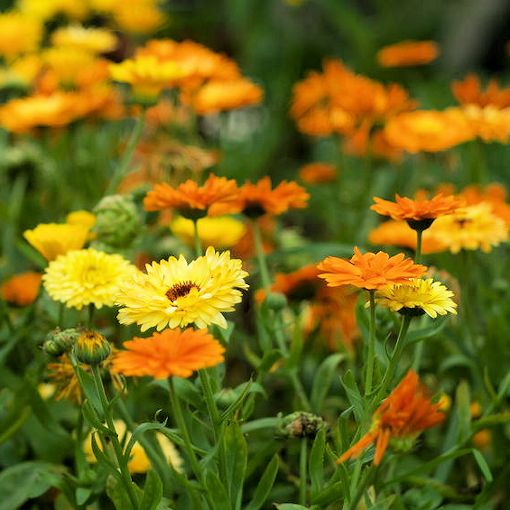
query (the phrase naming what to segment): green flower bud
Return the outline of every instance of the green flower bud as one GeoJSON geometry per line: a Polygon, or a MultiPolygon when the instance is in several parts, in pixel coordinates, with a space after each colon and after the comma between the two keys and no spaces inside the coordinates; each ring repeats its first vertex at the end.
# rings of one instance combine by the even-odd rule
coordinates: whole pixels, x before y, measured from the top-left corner
{"type": "Polygon", "coordinates": [[[103,198],[94,209],[96,216],[96,222],[92,231],[96,233],[96,239],[91,246],[107,251],[114,251],[129,247],[132,243],[140,231],[141,223],[137,208],[131,196],[115,195],[111,195],[103,198]]]}
{"type": "Polygon", "coordinates": [[[107,359],[111,353],[111,345],[105,337],[99,333],[91,330],[83,330],[75,342],[73,349],[73,354],[79,362],[89,365],[97,365],[107,359]]]}
{"type": "Polygon", "coordinates": [[[277,292],[270,292],[267,297],[265,301],[265,305],[270,309],[277,311],[281,310],[287,306],[287,299],[285,295],[281,293],[277,292]]]}
{"type": "Polygon", "coordinates": [[[288,437],[302,438],[306,437],[311,438],[315,437],[320,429],[327,425],[321,417],[308,412],[299,411],[283,417],[280,429],[282,434],[288,437]]]}
{"type": "Polygon", "coordinates": [[[42,348],[49,355],[57,357],[71,350],[80,333],[76,328],[69,328],[61,331],[60,328],[56,328],[56,329],[48,333],[42,348]]]}

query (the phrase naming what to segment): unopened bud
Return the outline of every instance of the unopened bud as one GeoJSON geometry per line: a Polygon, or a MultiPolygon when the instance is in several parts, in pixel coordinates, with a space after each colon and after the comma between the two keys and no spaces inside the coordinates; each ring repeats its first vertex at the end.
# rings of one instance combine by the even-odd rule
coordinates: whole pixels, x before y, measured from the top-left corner
{"type": "Polygon", "coordinates": [[[281,310],[287,306],[287,299],[285,295],[281,293],[277,292],[270,292],[267,296],[265,303],[268,308],[277,311],[281,310]]]}
{"type": "Polygon", "coordinates": [[[73,353],[77,360],[82,363],[89,365],[97,365],[106,360],[111,353],[111,345],[105,337],[99,333],[91,330],[83,330],[74,344],[73,353]]]}
{"type": "Polygon", "coordinates": [[[320,429],[326,426],[325,422],[321,417],[308,412],[304,412],[295,412],[284,417],[281,426],[281,432],[288,437],[305,438],[303,437],[314,438],[320,429]]]}
{"type": "Polygon", "coordinates": [[[69,328],[61,331],[60,328],[56,328],[56,329],[48,333],[42,348],[49,355],[57,357],[71,350],[80,333],[76,328],[69,328]]]}

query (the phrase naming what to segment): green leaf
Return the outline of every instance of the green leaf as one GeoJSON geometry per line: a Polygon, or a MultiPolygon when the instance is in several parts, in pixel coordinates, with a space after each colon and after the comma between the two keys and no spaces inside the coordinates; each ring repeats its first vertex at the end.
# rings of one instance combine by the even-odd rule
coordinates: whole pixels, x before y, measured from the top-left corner
{"type": "Polygon", "coordinates": [[[321,428],[317,434],[314,441],[310,452],[309,465],[309,472],[311,483],[311,489],[312,497],[321,490],[324,482],[324,465],[325,444],[326,432],[324,428],[321,428]]]}
{"type": "Polygon", "coordinates": [[[322,362],[314,377],[314,381],[311,393],[311,404],[314,412],[319,413],[321,412],[322,406],[331,385],[335,371],[339,363],[345,358],[344,354],[335,353],[329,356],[322,362]]]}
{"type": "Polygon", "coordinates": [[[0,473],[0,500],[2,510],[14,510],[19,508],[29,499],[38,497],[43,494],[52,487],[59,487],[64,470],[59,466],[44,462],[35,462],[26,462],[7,468],[0,473]]]}
{"type": "Polygon", "coordinates": [[[260,509],[266,500],[272,488],[278,472],[279,466],[279,458],[277,454],[275,454],[262,475],[254,492],[253,497],[249,504],[246,506],[245,510],[256,510],[260,509]]]}
{"type": "Polygon", "coordinates": [[[132,508],[132,505],[125,488],[121,482],[113,476],[109,476],[107,480],[106,487],[106,492],[108,496],[115,506],[116,510],[127,510],[132,508]]]}
{"type": "Polygon", "coordinates": [[[247,444],[238,422],[232,422],[225,427],[224,439],[225,449],[225,458],[227,477],[228,491],[230,496],[230,500],[233,508],[240,508],[245,474],[247,463],[247,444]]]}
{"type": "Polygon", "coordinates": [[[80,386],[86,397],[93,407],[96,413],[99,417],[101,421],[103,414],[101,402],[96,390],[95,384],[92,375],[78,366],[75,367],[77,377],[80,383],[80,386]]]}
{"type": "Polygon", "coordinates": [[[206,470],[205,481],[206,488],[210,495],[212,495],[216,510],[231,510],[232,508],[225,488],[214,471],[210,470],[206,470]]]}
{"type": "Polygon", "coordinates": [[[364,399],[361,394],[353,374],[349,369],[341,380],[341,381],[347,394],[348,399],[353,408],[355,416],[357,422],[362,422],[365,413],[364,408],[364,399]]]}
{"type": "Polygon", "coordinates": [[[23,401],[18,401],[14,406],[0,422],[0,444],[10,439],[23,425],[31,413],[30,407],[23,401]]]}
{"type": "Polygon", "coordinates": [[[481,471],[487,482],[491,482],[493,481],[493,477],[489,467],[484,457],[480,451],[476,449],[472,449],[472,452],[475,459],[481,471]]]}
{"type": "Polygon", "coordinates": [[[124,451],[124,457],[126,458],[126,462],[130,458],[132,449],[137,441],[138,441],[140,436],[146,432],[152,430],[156,430],[160,431],[165,428],[165,424],[158,423],[154,422],[147,422],[139,425],[134,429],[124,451]]]}
{"type": "Polygon", "coordinates": [[[285,503],[281,504],[275,504],[276,508],[279,510],[309,510],[309,508],[301,505],[290,503],[285,503]]]}
{"type": "Polygon", "coordinates": [[[174,377],[173,380],[175,392],[177,393],[178,397],[194,407],[194,408],[206,411],[205,406],[204,406],[201,393],[197,387],[189,380],[184,378],[174,377]]]}
{"type": "Polygon", "coordinates": [[[332,503],[340,501],[344,496],[344,486],[342,481],[338,481],[330,485],[326,488],[321,491],[318,495],[311,500],[314,505],[319,505],[323,506],[328,505],[332,503]]]}
{"type": "Polygon", "coordinates": [[[448,322],[446,318],[441,319],[436,319],[433,325],[429,327],[409,331],[406,336],[406,345],[411,345],[409,344],[415,343],[424,339],[432,337],[438,334],[445,327],[448,322]]]}
{"type": "Polygon", "coordinates": [[[265,390],[261,385],[251,380],[247,382],[242,384],[235,388],[234,392],[238,395],[235,401],[222,413],[221,418],[222,422],[230,419],[237,409],[239,409],[248,395],[252,393],[257,393],[261,394],[265,396],[266,394],[265,390]]]}
{"type": "Polygon", "coordinates": [[[471,401],[469,387],[466,381],[462,381],[458,386],[456,392],[456,413],[458,418],[456,436],[457,440],[457,444],[462,444],[468,439],[471,433],[471,418],[470,405],[471,401]]]}
{"type": "Polygon", "coordinates": [[[156,510],[162,499],[163,493],[163,488],[162,483],[158,475],[154,471],[150,470],[147,473],[143,494],[142,500],[140,505],[140,509],[147,510],[156,510]]]}

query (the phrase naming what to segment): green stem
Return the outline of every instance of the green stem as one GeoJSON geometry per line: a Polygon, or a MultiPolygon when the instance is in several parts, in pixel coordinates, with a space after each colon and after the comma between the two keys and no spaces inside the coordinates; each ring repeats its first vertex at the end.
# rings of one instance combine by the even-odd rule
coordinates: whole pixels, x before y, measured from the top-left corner
{"type": "Polygon", "coordinates": [[[375,329],[375,290],[369,290],[370,313],[369,332],[369,337],[367,357],[367,366],[365,378],[365,396],[370,395],[372,388],[374,367],[375,363],[375,344],[376,340],[375,329]]]}
{"type": "Polygon", "coordinates": [[[96,389],[101,402],[102,409],[106,422],[107,426],[110,431],[110,438],[120,471],[122,480],[133,509],[138,510],[138,500],[134,490],[134,485],[130,475],[126,460],[123,453],[116,431],[113,418],[111,413],[111,409],[102,380],[98,365],[92,365],[91,369],[96,389]]]}
{"type": "Polygon", "coordinates": [[[2,316],[3,320],[6,324],[11,334],[15,332],[15,328],[9,314],[9,310],[7,305],[5,301],[0,297],[0,304],[2,312],[2,316]]]}
{"type": "Polygon", "coordinates": [[[90,303],[88,307],[88,327],[90,330],[93,326],[93,323],[95,311],[95,307],[93,303],[90,303]]]}
{"type": "Polygon", "coordinates": [[[127,172],[137,145],[143,130],[145,119],[145,109],[143,109],[141,115],[137,118],[132,132],[131,133],[126,150],[120,162],[115,170],[106,192],[106,195],[115,193],[121,181],[127,172]]]}
{"type": "Polygon", "coordinates": [[[414,262],[418,265],[421,261],[422,247],[422,242],[423,230],[418,229],[417,231],[416,229],[417,238],[415,254],[414,262]]]}
{"type": "Polygon", "coordinates": [[[254,235],[254,240],[258,265],[262,286],[268,292],[271,282],[265,255],[263,248],[262,237],[260,227],[255,219],[252,223],[254,235]]]}
{"type": "Polygon", "coordinates": [[[306,504],[307,484],[307,438],[305,437],[301,439],[300,458],[300,475],[299,498],[299,504],[303,506],[307,505],[306,504]]]}
{"type": "Polygon", "coordinates": [[[370,466],[365,472],[361,480],[357,486],[357,490],[350,503],[348,510],[356,510],[359,502],[363,496],[372,478],[375,471],[375,466],[370,466]]]}
{"type": "Polygon", "coordinates": [[[194,236],[194,246],[196,258],[202,256],[202,246],[199,234],[198,225],[198,220],[193,220],[194,236]]]}
{"type": "Polygon", "coordinates": [[[66,305],[63,303],[59,303],[58,316],[58,324],[57,324],[60,328],[65,329],[64,325],[65,317],[65,311],[66,305]]]}

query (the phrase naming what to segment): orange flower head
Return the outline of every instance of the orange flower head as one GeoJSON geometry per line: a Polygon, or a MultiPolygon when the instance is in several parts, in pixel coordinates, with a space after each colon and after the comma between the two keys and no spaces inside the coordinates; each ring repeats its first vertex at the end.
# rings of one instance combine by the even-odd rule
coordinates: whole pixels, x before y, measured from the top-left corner
{"type": "Polygon", "coordinates": [[[383,47],[377,54],[377,61],[380,66],[385,67],[407,67],[411,66],[424,65],[436,60],[440,53],[439,45],[433,41],[417,41],[407,40],[394,44],[383,47]]]}
{"type": "Polygon", "coordinates": [[[300,300],[312,298],[318,287],[317,277],[319,272],[317,268],[314,264],[310,264],[290,273],[277,273],[275,276],[275,282],[270,286],[270,291],[276,293],[282,293],[290,299],[300,300]]]}
{"type": "Polygon", "coordinates": [[[445,195],[439,193],[430,199],[420,197],[414,200],[406,197],[402,197],[396,194],[396,201],[394,202],[375,197],[373,198],[376,203],[370,208],[382,216],[388,216],[395,220],[405,220],[414,230],[424,230],[430,226],[436,217],[443,215],[450,214],[463,205],[463,201],[452,195],[445,195]]]}
{"type": "Polygon", "coordinates": [[[35,272],[24,272],[10,278],[1,285],[0,289],[0,293],[3,299],[8,302],[21,307],[30,305],[34,302],[38,295],[43,274],[35,272]]]}
{"type": "Polygon", "coordinates": [[[282,214],[292,208],[306,208],[309,197],[309,194],[299,185],[293,181],[283,181],[273,189],[270,178],[267,176],[254,183],[246,182],[240,189],[237,202],[237,210],[243,212],[247,217],[256,218],[265,214],[276,215],[282,214]]]}
{"type": "Polygon", "coordinates": [[[147,211],[157,211],[169,208],[177,209],[182,216],[193,219],[208,215],[213,216],[227,214],[235,211],[239,193],[239,189],[235,181],[222,177],[218,177],[211,174],[201,187],[194,180],[188,180],[175,188],[165,183],[156,184],[152,190],[147,194],[144,200],[144,206],[147,211]]]}
{"type": "Polygon", "coordinates": [[[504,88],[500,88],[497,80],[491,79],[488,83],[485,92],[482,88],[480,78],[474,74],[468,74],[463,81],[453,82],[451,87],[453,94],[458,102],[463,105],[476,105],[482,108],[490,105],[501,109],[510,107],[510,87],[504,88]]]}
{"type": "Polygon", "coordinates": [[[209,334],[206,329],[195,330],[188,328],[184,330],[174,329],[167,329],[160,333],[155,333],[149,338],[135,338],[124,343],[127,350],[118,352],[113,359],[113,372],[122,374],[126,376],[134,376],[139,377],[148,376],[158,379],[165,379],[171,376],[190,377],[194,371],[213,366],[223,362],[225,350],[220,343],[209,334]]]}
{"type": "Polygon", "coordinates": [[[374,459],[374,465],[379,465],[386,451],[391,439],[400,440],[413,441],[422,431],[437,425],[443,421],[445,416],[441,409],[441,403],[432,403],[427,393],[427,389],[422,385],[417,374],[413,370],[409,370],[404,378],[375,412],[372,418],[372,426],[369,432],[338,458],[337,463],[341,463],[351,458],[355,458],[370,445],[376,443],[376,449],[374,459]]]}
{"type": "Polygon", "coordinates": [[[317,266],[322,273],[317,276],[326,280],[329,287],[336,287],[346,285],[350,285],[368,290],[376,290],[393,283],[407,284],[411,278],[416,278],[422,275],[426,270],[426,266],[418,265],[401,253],[392,257],[382,251],[375,253],[370,252],[363,254],[355,246],[353,257],[349,260],[333,257],[328,257],[317,266]]]}
{"type": "Polygon", "coordinates": [[[299,176],[302,181],[307,184],[316,184],[327,183],[335,181],[337,172],[333,164],[322,162],[316,162],[314,163],[307,164],[300,168],[299,172],[299,176]]]}

